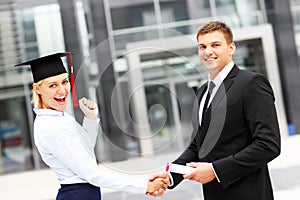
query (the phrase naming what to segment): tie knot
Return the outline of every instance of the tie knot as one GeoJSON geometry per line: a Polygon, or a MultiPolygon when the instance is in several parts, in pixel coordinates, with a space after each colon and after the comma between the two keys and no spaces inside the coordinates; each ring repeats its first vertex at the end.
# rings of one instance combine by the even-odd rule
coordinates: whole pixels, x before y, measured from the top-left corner
{"type": "Polygon", "coordinates": [[[214,82],[211,81],[209,82],[208,93],[211,94],[213,89],[215,86],[214,82]]]}

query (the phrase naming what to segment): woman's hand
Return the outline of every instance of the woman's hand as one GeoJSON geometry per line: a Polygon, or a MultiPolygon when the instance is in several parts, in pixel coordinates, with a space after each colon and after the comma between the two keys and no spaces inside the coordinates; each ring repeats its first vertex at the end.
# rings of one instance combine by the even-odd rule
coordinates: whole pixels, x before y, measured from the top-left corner
{"type": "Polygon", "coordinates": [[[96,119],[98,115],[98,107],[96,103],[84,97],[79,100],[79,106],[82,111],[87,118],[92,119],[96,119]]]}

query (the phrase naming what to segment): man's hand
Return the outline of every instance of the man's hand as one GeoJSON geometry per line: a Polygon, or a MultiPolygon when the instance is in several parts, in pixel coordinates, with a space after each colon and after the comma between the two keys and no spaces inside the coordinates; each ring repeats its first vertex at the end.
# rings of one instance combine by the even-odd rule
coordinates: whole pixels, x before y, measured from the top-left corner
{"type": "Polygon", "coordinates": [[[195,171],[194,171],[190,173],[186,174],[183,176],[185,179],[192,180],[199,182],[199,183],[203,184],[207,183],[211,181],[216,177],[211,164],[209,163],[200,162],[196,163],[195,162],[191,162],[186,165],[195,168],[195,171]]]}
{"type": "Polygon", "coordinates": [[[163,180],[165,184],[166,182],[167,184],[163,186],[167,186],[166,187],[162,187],[155,190],[156,191],[148,192],[148,190],[146,194],[150,196],[162,196],[170,183],[170,181],[169,174],[167,172],[163,171],[159,172],[157,172],[150,175],[148,181],[148,186],[150,181],[150,183],[157,180],[163,180]]]}
{"type": "Polygon", "coordinates": [[[80,108],[86,117],[90,119],[96,119],[98,115],[98,108],[96,103],[84,97],[79,100],[79,104],[80,108]]]}

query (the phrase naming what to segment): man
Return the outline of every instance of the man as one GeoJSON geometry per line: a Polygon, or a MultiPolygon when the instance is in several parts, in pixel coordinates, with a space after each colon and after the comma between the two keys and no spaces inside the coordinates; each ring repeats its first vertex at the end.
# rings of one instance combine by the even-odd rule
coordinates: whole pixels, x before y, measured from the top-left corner
{"type": "MultiPolygon", "coordinates": [[[[216,21],[212,21],[201,26],[197,34],[198,50],[200,58],[209,75],[209,81],[197,90],[197,98],[194,104],[192,141],[183,153],[173,163],[194,167],[194,171],[183,175],[172,172],[169,176],[173,183],[168,189],[176,187],[183,179],[193,180],[203,184],[204,200],[254,200],[270,200],[274,199],[267,163],[272,160],[280,154],[280,135],[276,111],[274,104],[274,94],[268,81],[263,75],[239,69],[233,62],[233,55],[235,51],[235,46],[231,29],[226,24],[216,21]],[[208,85],[213,86],[208,93],[208,85]]],[[[152,175],[149,179],[168,176],[166,173],[161,172],[152,175]]],[[[162,192],[157,192],[152,195],[162,196],[162,192]]]]}

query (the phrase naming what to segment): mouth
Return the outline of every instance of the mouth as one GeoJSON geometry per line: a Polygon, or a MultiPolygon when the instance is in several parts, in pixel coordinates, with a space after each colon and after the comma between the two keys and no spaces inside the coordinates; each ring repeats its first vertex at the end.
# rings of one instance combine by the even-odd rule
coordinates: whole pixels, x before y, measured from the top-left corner
{"type": "Polygon", "coordinates": [[[216,58],[205,58],[205,61],[208,62],[212,62],[216,60],[216,58]]]}
{"type": "Polygon", "coordinates": [[[61,103],[65,103],[66,99],[66,96],[61,96],[63,97],[54,97],[55,101],[56,101],[61,104],[61,103]]]}

